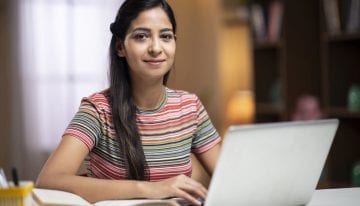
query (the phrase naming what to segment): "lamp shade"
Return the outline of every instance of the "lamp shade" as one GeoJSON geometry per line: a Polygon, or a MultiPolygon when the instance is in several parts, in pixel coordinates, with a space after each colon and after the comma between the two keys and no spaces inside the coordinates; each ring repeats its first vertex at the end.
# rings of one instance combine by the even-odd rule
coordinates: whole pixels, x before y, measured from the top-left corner
{"type": "Polygon", "coordinates": [[[255,110],[253,93],[250,91],[236,91],[232,96],[229,101],[227,105],[226,117],[228,125],[229,124],[248,124],[253,123],[255,110]]]}

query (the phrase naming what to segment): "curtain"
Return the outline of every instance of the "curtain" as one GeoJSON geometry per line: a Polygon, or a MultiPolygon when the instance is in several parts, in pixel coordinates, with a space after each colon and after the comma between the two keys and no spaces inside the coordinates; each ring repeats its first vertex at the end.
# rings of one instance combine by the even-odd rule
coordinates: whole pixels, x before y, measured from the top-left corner
{"type": "Polygon", "coordinates": [[[16,58],[18,69],[13,80],[14,93],[13,98],[13,116],[12,161],[19,169],[23,179],[35,180],[42,166],[50,154],[56,147],[60,140],[64,130],[78,108],[81,98],[104,89],[108,86],[108,51],[111,35],[110,37],[109,25],[114,20],[117,10],[123,1],[116,0],[18,0],[16,8],[18,21],[17,36],[18,46],[16,58]]]}

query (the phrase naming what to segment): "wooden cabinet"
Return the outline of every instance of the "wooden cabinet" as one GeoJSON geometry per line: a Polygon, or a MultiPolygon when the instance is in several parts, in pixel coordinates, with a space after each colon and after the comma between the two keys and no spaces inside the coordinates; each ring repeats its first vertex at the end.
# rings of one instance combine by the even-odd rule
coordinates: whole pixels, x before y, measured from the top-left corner
{"type": "MultiPolygon", "coordinates": [[[[253,66],[254,87],[256,107],[256,121],[260,122],[279,121],[290,120],[293,109],[297,98],[303,94],[309,94],[320,97],[321,84],[320,79],[320,64],[319,23],[318,19],[319,13],[319,5],[316,1],[310,0],[305,0],[300,2],[294,1],[278,1],[282,4],[283,14],[281,30],[279,37],[271,40],[267,37],[259,39],[258,35],[254,34],[253,42],[253,66]]],[[[253,5],[260,5],[263,12],[266,27],[264,31],[268,32],[269,28],[273,12],[271,8],[273,1],[255,0],[249,3],[250,12],[253,12],[253,5]]],[[[252,26],[252,28],[256,28],[258,26],[252,26]]],[[[257,29],[253,29],[255,34],[257,29]]]]}
{"type": "Polygon", "coordinates": [[[321,56],[321,66],[322,96],[326,116],[330,118],[337,118],[341,121],[329,155],[327,164],[328,176],[330,187],[343,186],[351,186],[351,176],[352,168],[355,162],[360,161],[360,110],[349,110],[348,99],[350,88],[354,85],[360,85],[360,23],[357,31],[349,32],[345,32],[348,22],[349,10],[345,10],[341,6],[350,2],[346,0],[336,2],[339,7],[336,8],[339,14],[341,25],[338,32],[330,32],[327,22],[324,3],[323,1],[319,1],[321,14],[320,17],[320,24],[321,30],[320,34],[321,56]]]}
{"type": "MultiPolygon", "coordinates": [[[[349,88],[353,85],[360,84],[360,31],[349,33],[340,31],[334,34],[327,31],[323,5],[323,0],[306,0],[300,1],[282,0],[283,10],[283,15],[281,35],[276,41],[271,41],[267,38],[259,39],[258,35],[254,34],[252,54],[253,58],[253,83],[256,105],[256,122],[286,121],[290,120],[298,97],[303,94],[310,94],[319,98],[321,107],[325,118],[336,118],[340,119],[340,125],[332,146],[323,174],[321,187],[351,186],[351,170],[354,163],[360,160],[360,111],[348,111],[348,100],[349,88]]],[[[253,4],[257,4],[262,7],[266,26],[269,26],[268,22],[271,14],[270,6],[272,1],[258,0],[251,0],[249,4],[250,11],[253,4]]],[[[344,19],[345,14],[339,14],[344,19]]]]}
{"type": "Polygon", "coordinates": [[[268,42],[264,42],[258,43],[254,42],[253,53],[254,63],[253,61],[254,69],[253,73],[254,79],[254,84],[256,108],[256,121],[260,122],[279,121],[285,119],[286,110],[284,104],[284,99],[286,91],[284,91],[284,83],[285,79],[284,74],[284,46],[280,41],[273,43],[268,42]]]}

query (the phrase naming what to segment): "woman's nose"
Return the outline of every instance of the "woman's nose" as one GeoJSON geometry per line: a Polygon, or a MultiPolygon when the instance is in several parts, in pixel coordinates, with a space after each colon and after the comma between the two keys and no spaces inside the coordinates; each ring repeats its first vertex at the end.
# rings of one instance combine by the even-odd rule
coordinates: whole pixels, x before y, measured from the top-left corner
{"type": "Polygon", "coordinates": [[[160,54],[161,54],[162,50],[161,42],[159,38],[152,38],[152,39],[150,43],[148,51],[152,56],[156,56],[160,54]]]}

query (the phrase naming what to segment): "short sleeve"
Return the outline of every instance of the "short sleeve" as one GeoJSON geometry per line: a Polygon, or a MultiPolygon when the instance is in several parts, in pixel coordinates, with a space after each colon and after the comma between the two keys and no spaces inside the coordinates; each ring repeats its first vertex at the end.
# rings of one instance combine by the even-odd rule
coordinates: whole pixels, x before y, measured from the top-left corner
{"type": "Polygon", "coordinates": [[[199,154],[205,152],[210,149],[221,141],[221,139],[217,131],[213,125],[209,117],[207,112],[204,107],[199,98],[196,98],[197,120],[197,127],[194,140],[193,139],[192,148],[192,152],[196,154],[199,154]]]}
{"type": "Polygon", "coordinates": [[[63,136],[68,135],[72,136],[80,140],[88,147],[89,151],[95,146],[98,139],[101,134],[101,126],[99,118],[99,113],[95,106],[85,98],[82,101],[78,111],[73,118],[66,129],[63,136]]]}

